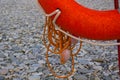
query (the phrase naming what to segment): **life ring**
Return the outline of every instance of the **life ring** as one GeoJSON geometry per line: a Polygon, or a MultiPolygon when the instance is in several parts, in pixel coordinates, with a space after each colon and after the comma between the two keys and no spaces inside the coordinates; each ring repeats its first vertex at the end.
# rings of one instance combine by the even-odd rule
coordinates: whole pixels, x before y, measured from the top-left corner
{"type": "MultiPolygon", "coordinates": [[[[52,12],[57,9],[58,9],[62,12],[61,13],[59,17],[56,22],[56,24],[62,28],[63,30],[67,31],[73,35],[79,37],[95,40],[111,40],[120,39],[120,14],[118,10],[117,9],[113,10],[103,11],[99,11],[87,8],[79,4],[73,0],[42,0],[38,0],[39,4],[41,5],[44,10],[46,14],[48,14],[52,12]]],[[[53,20],[53,17],[52,18],[53,20]]]]}

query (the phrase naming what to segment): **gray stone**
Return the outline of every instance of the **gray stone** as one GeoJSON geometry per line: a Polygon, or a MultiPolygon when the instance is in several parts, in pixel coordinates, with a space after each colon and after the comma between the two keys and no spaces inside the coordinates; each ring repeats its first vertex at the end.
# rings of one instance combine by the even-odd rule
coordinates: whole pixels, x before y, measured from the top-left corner
{"type": "Polygon", "coordinates": [[[112,76],[104,76],[103,79],[106,80],[114,80],[110,77],[112,76]]]}
{"type": "Polygon", "coordinates": [[[6,75],[8,73],[8,69],[1,69],[0,72],[1,75],[6,75]]]}
{"type": "Polygon", "coordinates": [[[17,78],[13,78],[13,80],[21,80],[23,79],[17,78]]]}
{"type": "Polygon", "coordinates": [[[46,61],[44,60],[40,60],[38,61],[39,65],[42,65],[46,63],[46,61]]]}
{"type": "Polygon", "coordinates": [[[34,72],[36,73],[32,73],[32,75],[38,75],[39,76],[43,74],[42,72],[34,72]]]}
{"type": "MultiPolygon", "coordinates": [[[[55,80],[55,77],[53,76],[48,76],[44,78],[46,79],[44,80],[55,80]]],[[[58,80],[60,80],[59,78],[58,80]]],[[[57,80],[57,79],[56,78],[56,80],[57,80]]]]}
{"type": "Polygon", "coordinates": [[[30,80],[40,80],[40,76],[36,75],[33,75],[27,78],[30,80]]]}
{"type": "Polygon", "coordinates": [[[85,75],[75,74],[74,77],[75,80],[88,80],[88,79],[85,75]]]}
{"type": "Polygon", "coordinates": [[[100,70],[101,72],[102,68],[101,66],[93,66],[93,69],[98,70],[100,70]]]}
{"type": "Polygon", "coordinates": [[[88,73],[92,73],[93,71],[94,70],[89,70],[85,68],[84,69],[80,69],[76,70],[79,72],[77,73],[84,73],[82,74],[88,73]]]}
{"type": "Polygon", "coordinates": [[[0,58],[0,62],[4,61],[4,58],[0,58]]]}
{"type": "Polygon", "coordinates": [[[41,66],[38,64],[32,64],[31,68],[32,67],[35,71],[41,66]]]}
{"type": "Polygon", "coordinates": [[[0,80],[5,80],[5,77],[4,77],[0,75],[0,80]]]}
{"type": "Polygon", "coordinates": [[[5,53],[0,53],[0,58],[4,58],[7,57],[3,54],[5,53]]]}
{"type": "Polygon", "coordinates": [[[78,59],[78,61],[79,63],[84,65],[89,64],[90,61],[85,59],[78,59]]]}
{"type": "Polygon", "coordinates": [[[9,64],[6,68],[11,70],[12,69],[16,68],[14,66],[9,64]]]}
{"type": "Polygon", "coordinates": [[[29,58],[34,59],[36,58],[33,54],[29,54],[29,58]]]}

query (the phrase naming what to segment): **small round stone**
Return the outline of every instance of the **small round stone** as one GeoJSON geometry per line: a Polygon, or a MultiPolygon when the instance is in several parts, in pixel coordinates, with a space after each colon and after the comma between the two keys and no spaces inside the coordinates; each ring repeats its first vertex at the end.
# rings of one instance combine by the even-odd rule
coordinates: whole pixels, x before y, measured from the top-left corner
{"type": "Polygon", "coordinates": [[[5,80],[5,77],[1,76],[0,75],[0,80],[5,80]]]}

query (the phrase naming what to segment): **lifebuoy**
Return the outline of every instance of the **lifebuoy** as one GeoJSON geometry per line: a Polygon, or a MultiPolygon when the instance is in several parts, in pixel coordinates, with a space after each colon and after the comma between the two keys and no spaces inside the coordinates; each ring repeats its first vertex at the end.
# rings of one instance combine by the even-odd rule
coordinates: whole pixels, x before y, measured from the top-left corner
{"type": "Polygon", "coordinates": [[[42,0],[38,0],[39,4],[41,5],[45,12],[46,13],[48,14],[52,12],[57,9],[58,9],[62,12],[60,16],[59,17],[56,22],[58,26],[59,26],[64,30],[69,32],[73,35],[79,37],[81,37],[96,40],[109,40],[120,39],[120,14],[118,10],[117,9],[113,10],[103,11],[99,11],[87,8],[79,4],[73,0],[42,0]]]}
{"type": "MultiPolygon", "coordinates": [[[[110,45],[118,45],[118,58],[120,58],[120,42],[119,43],[120,37],[120,28],[119,30],[120,24],[120,10],[118,10],[119,6],[119,4],[118,0],[114,0],[114,2],[115,10],[100,11],[87,8],[79,4],[73,0],[38,0],[38,2],[42,7],[45,12],[45,16],[46,16],[45,20],[45,24],[43,32],[43,42],[46,48],[47,48],[46,57],[46,62],[51,72],[55,77],[62,78],[67,78],[73,74],[74,72],[74,56],[76,56],[79,52],[80,51],[82,46],[82,42],[86,42],[95,45],[99,45],[103,46],[110,45]],[[71,69],[67,74],[57,75],[56,73],[50,64],[48,57],[49,56],[48,52],[49,53],[59,54],[60,58],[60,62],[64,65],[68,60],[69,58],[73,59],[71,61],[72,65],[71,69]],[[95,43],[82,38],[92,39],[93,41],[96,40],[112,40],[117,39],[117,41],[118,43],[95,43]],[[79,42],[79,46],[77,50],[76,48],[76,44],[78,44],[79,42]],[[75,49],[76,52],[72,51],[75,49]]],[[[119,60],[119,70],[120,68],[120,59],[119,60]]]]}

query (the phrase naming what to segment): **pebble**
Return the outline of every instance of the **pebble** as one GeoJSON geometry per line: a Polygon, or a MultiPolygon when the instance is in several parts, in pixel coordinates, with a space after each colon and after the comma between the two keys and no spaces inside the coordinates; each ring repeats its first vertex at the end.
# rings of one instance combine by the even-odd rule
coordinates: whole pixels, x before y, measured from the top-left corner
{"type": "MultiPolygon", "coordinates": [[[[97,76],[95,76],[95,80],[99,80],[101,79],[97,76]]],[[[105,80],[106,80],[106,79],[105,78],[105,80]]]]}
{"type": "Polygon", "coordinates": [[[42,72],[35,72],[37,73],[32,73],[32,75],[38,75],[39,76],[43,74],[42,72]]]}
{"type": "Polygon", "coordinates": [[[0,80],[5,80],[5,77],[1,76],[0,75],[0,80]]]}
{"type": "Polygon", "coordinates": [[[41,66],[38,64],[32,64],[31,67],[33,67],[35,71],[41,66]]]}
{"type": "Polygon", "coordinates": [[[28,78],[30,80],[40,80],[40,76],[36,75],[33,75],[28,78]]]}
{"type": "Polygon", "coordinates": [[[8,73],[8,69],[1,69],[0,71],[0,75],[6,75],[8,73]]]}
{"type": "Polygon", "coordinates": [[[0,53],[0,58],[5,58],[6,56],[4,54],[0,53]]]}
{"type": "Polygon", "coordinates": [[[111,76],[104,76],[104,80],[112,80],[111,76]]]}
{"type": "Polygon", "coordinates": [[[0,58],[0,61],[4,61],[4,58],[0,58]]]}
{"type": "Polygon", "coordinates": [[[23,79],[17,78],[13,78],[13,80],[21,80],[23,79]]]}
{"type": "Polygon", "coordinates": [[[83,65],[89,64],[90,61],[85,59],[79,59],[78,62],[83,65]]]}
{"type": "Polygon", "coordinates": [[[74,75],[74,79],[77,80],[87,80],[87,77],[85,75],[81,75],[78,74],[74,75]]]}
{"type": "Polygon", "coordinates": [[[15,68],[14,65],[7,64],[9,65],[5,68],[12,70],[10,69],[13,69],[15,68]]]}
{"type": "Polygon", "coordinates": [[[102,71],[102,67],[100,66],[93,66],[93,69],[102,71]]]}
{"type": "Polygon", "coordinates": [[[46,63],[45,60],[40,60],[37,62],[41,65],[42,65],[46,63]]]}
{"type": "Polygon", "coordinates": [[[83,68],[85,69],[78,69],[78,73],[84,73],[82,74],[88,73],[92,73],[93,71],[94,70],[90,70],[83,68]]]}
{"type": "Polygon", "coordinates": [[[33,59],[36,58],[33,54],[29,54],[29,56],[28,54],[29,58],[33,59]]]}

